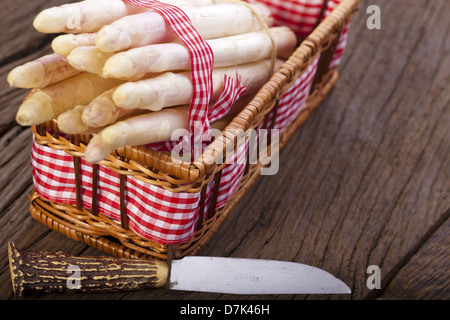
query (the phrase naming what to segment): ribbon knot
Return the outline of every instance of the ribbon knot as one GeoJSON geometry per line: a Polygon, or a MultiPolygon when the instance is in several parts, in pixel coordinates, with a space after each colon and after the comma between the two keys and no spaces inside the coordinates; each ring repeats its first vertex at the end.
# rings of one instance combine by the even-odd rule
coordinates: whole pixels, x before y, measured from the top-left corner
{"type": "Polygon", "coordinates": [[[163,143],[149,145],[156,150],[170,152],[176,148],[184,153],[189,150],[191,157],[191,161],[200,156],[206,145],[205,143],[210,142],[212,138],[211,133],[211,124],[226,115],[235,101],[239,98],[246,89],[240,82],[237,74],[235,79],[225,75],[223,89],[219,97],[214,104],[210,107],[213,90],[213,79],[212,74],[214,62],[214,56],[212,50],[208,44],[199,34],[193,26],[188,16],[179,8],[175,6],[151,0],[122,0],[127,4],[139,6],[151,9],[155,11],[161,15],[188,49],[190,54],[193,91],[193,95],[190,106],[189,115],[189,135],[183,135],[179,141],[170,141],[163,143]]]}

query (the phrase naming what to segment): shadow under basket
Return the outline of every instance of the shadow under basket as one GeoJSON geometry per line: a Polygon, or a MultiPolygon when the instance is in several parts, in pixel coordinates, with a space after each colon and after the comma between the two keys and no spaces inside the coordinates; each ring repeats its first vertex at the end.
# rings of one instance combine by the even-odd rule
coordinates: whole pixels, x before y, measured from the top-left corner
{"type": "Polygon", "coordinates": [[[291,57],[281,66],[241,112],[227,125],[222,136],[217,137],[204,151],[200,158],[191,162],[185,162],[172,158],[170,153],[156,151],[145,146],[121,148],[100,163],[92,166],[92,206],[88,209],[84,207],[81,198],[80,160],[91,137],[86,135],[76,135],[68,137],[58,133],[56,120],[32,127],[35,143],[55,149],[62,150],[73,158],[76,179],[77,197],[77,205],[53,202],[42,198],[35,190],[30,196],[31,203],[30,212],[33,218],[48,227],[74,240],[79,241],[113,256],[125,258],[156,259],[167,259],[169,254],[178,259],[188,255],[197,255],[216,232],[235,207],[261,175],[261,170],[269,163],[260,159],[251,163],[247,160],[244,173],[236,190],[222,207],[216,208],[219,184],[224,167],[224,155],[236,152],[236,145],[246,137],[241,134],[250,130],[273,129],[279,113],[279,102],[311,65],[316,63],[314,76],[307,97],[296,115],[281,131],[276,143],[268,140],[266,154],[272,155],[282,149],[294,133],[321,104],[337,82],[339,69],[331,64],[344,29],[348,26],[351,17],[358,9],[360,0],[343,0],[314,30],[298,47],[291,57]],[[157,186],[171,192],[191,192],[200,194],[199,212],[195,230],[190,240],[180,244],[166,245],[143,237],[130,228],[127,218],[125,188],[126,176],[131,176],[143,182],[157,186]],[[112,219],[99,212],[97,202],[98,187],[96,178],[100,165],[120,174],[120,219],[112,219]]]}

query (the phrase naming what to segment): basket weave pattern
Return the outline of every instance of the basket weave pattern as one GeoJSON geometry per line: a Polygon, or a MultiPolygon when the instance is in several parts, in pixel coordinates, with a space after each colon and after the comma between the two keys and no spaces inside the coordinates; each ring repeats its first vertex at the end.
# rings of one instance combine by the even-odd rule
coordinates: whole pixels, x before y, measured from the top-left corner
{"type": "Polygon", "coordinates": [[[76,135],[67,137],[58,133],[56,122],[52,121],[32,128],[35,142],[58,150],[62,150],[73,157],[77,186],[77,205],[59,204],[44,199],[35,192],[30,196],[31,203],[30,212],[34,219],[76,241],[80,241],[111,255],[128,258],[166,259],[169,247],[142,237],[129,228],[126,216],[124,191],[126,176],[132,176],[146,183],[160,187],[171,192],[189,192],[201,194],[199,219],[195,234],[189,242],[172,246],[174,258],[198,254],[202,248],[212,237],[225,219],[257,180],[264,162],[259,158],[257,164],[247,164],[246,168],[238,189],[224,207],[217,210],[215,205],[222,171],[225,166],[224,155],[236,152],[236,145],[245,138],[242,134],[251,129],[271,129],[277,116],[278,102],[315,60],[319,59],[318,65],[311,92],[296,118],[280,135],[279,146],[268,144],[269,151],[281,150],[298,127],[302,125],[320,104],[334,86],[339,75],[336,68],[329,68],[340,37],[351,17],[358,9],[360,0],[344,0],[314,30],[299,46],[293,54],[261,89],[239,115],[233,119],[221,135],[207,147],[200,158],[190,163],[172,158],[169,153],[155,151],[145,146],[120,148],[113,154],[93,167],[92,210],[83,209],[80,193],[80,160],[91,137],[86,135],[76,135]],[[99,165],[104,166],[120,175],[121,203],[121,220],[117,221],[100,214],[97,205],[97,174],[99,165]],[[213,178],[215,182],[210,205],[206,206],[207,188],[213,178]],[[209,207],[211,212],[204,212],[209,207]]]}

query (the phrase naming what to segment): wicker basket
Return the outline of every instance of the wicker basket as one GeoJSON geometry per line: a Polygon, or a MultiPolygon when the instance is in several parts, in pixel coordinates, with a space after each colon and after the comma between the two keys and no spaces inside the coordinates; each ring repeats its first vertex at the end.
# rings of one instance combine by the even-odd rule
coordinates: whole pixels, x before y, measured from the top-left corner
{"type": "Polygon", "coordinates": [[[263,166],[262,161],[247,165],[237,190],[222,208],[215,209],[218,191],[218,186],[224,165],[219,157],[226,153],[235,152],[235,142],[242,139],[239,133],[254,128],[271,128],[277,115],[278,102],[283,95],[320,55],[311,91],[299,114],[281,133],[279,141],[279,150],[283,147],[298,127],[302,125],[320,104],[334,86],[338,78],[338,69],[329,67],[340,37],[351,17],[358,9],[360,0],[343,0],[314,30],[299,46],[293,54],[262,88],[240,114],[233,119],[226,129],[227,133],[219,137],[207,147],[201,158],[190,163],[173,159],[169,153],[156,151],[145,146],[121,148],[99,164],[93,165],[92,196],[92,206],[90,210],[83,207],[80,193],[80,159],[91,136],[79,135],[68,138],[58,134],[56,122],[52,121],[32,128],[34,135],[35,143],[59,150],[63,150],[73,158],[77,185],[77,205],[55,203],[42,198],[35,191],[30,197],[31,201],[30,212],[34,219],[74,240],[79,241],[116,257],[154,259],[166,259],[170,248],[174,258],[181,258],[187,255],[196,255],[215,233],[234,208],[257,180],[263,166]],[[189,242],[173,245],[164,245],[152,240],[148,240],[129,228],[127,221],[126,202],[124,191],[127,176],[132,176],[146,183],[158,186],[172,192],[188,192],[201,194],[199,219],[196,223],[196,230],[189,242]],[[110,219],[98,212],[97,199],[97,176],[100,165],[106,167],[120,175],[120,198],[121,220],[110,219]],[[213,190],[207,189],[213,179],[216,181],[213,190]],[[208,196],[211,200],[210,206],[205,206],[205,200],[208,196]],[[225,150],[222,155],[214,150],[225,150]],[[205,213],[207,207],[212,209],[205,213]]]}

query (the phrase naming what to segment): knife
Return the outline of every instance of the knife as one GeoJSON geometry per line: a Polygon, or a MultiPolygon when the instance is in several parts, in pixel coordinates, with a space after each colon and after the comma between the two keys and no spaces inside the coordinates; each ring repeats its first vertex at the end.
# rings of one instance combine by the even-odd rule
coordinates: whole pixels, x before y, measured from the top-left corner
{"type": "Polygon", "coordinates": [[[345,283],[324,270],[303,264],[291,262],[269,260],[190,256],[171,261],[130,259],[107,257],[76,257],[60,252],[18,250],[13,242],[8,242],[8,250],[13,290],[16,295],[23,295],[31,291],[54,292],[104,292],[134,290],[165,287],[172,290],[192,291],[244,295],[255,294],[350,294],[351,290],[345,283]]]}

